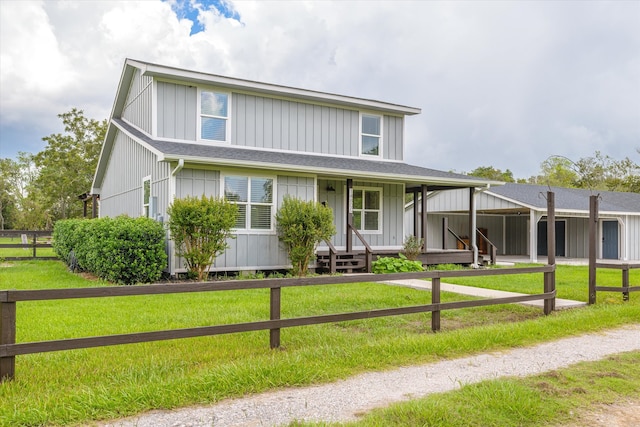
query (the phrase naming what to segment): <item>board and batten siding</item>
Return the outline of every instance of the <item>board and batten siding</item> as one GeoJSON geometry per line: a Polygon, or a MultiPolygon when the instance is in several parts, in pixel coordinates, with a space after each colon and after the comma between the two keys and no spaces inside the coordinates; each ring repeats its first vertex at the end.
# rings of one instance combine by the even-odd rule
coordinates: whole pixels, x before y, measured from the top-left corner
{"type": "MultiPolygon", "coordinates": [[[[248,147],[354,157],[359,157],[360,119],[359,111],[335,107],[233,92],[231,96],[230,126],[231,144],[248,147]]],[[[157,137],[192,141],[197,140],[197,88],[169,82],[157,81],[157,137]]],[[[403,161],[404,118],[395,116],[383,116],[382,154],[384,159],[403,161]]]]}
{"type": "MultiPolygon", "coordinates": [[[[251,147],[345,156],[359,156],[360,115],[358,111],[340,108],[245,94],[232,93],[233,112],[232,119],[232,144],[251,147]]],[[[403,117],[383,116],[383,155],[384,159],[403,160],[403,117]]]]}
{"type": "Polygon", "coordinates": [[[122,114],[122,118],[126,120],[133,125],[150,135],[152,134],[152,103],[153,101],[152,90],[153,77],[143,76],[140,70],[136,69],[131,82],[122,114]]]}
{"type": "Polygon", "coordinates": [[[625,238],[624,242],[627,254],[627,260],[640,260],[640,216],[634,215],[629,215],[625,217],[625,238]]]}
{"type": "Polygon", "coordinates": [[[195,141],[197,137],[197,87],[159,81],[157,84],[157,133],[158,137],[163,138],[195,141]]]}
{"type": "Polygon", "coordinates": [[[143,210],[143,179],[151,175],[151,197],[157,197],[157,212],[162,215],[166,215],[166,208],[169,202],[168,198],[170,182],[170,164],[163,162],[158,162],[156,155],[138,144],[122,132],[118,131],[100,192],[100,217],[113,217],[124,214],[134,217],[142,216],[143,210]]]}
{"type": "MultiPolygon", "coordinates": [[[[403,208],[404,192],[404,186],[399,184],[377,183],[358,181],[353,181],[353,187],[382,188],[382,210],[381,214],[382,228],[382,233],[377,234],[361,233],[368,244],[374,248],[381,249],[397,249],[403,247],[404,239],[403,208]]],[[[338,248],[346,248],[346,185],[345,180],[334,180],[318,179],[318,201],[325,202],[333,211],[337,231],[331,243],[338,248]],[[331,187],[334,191],[328,191],[331,187]]],[[[354,248],[363,247],[358,238],[354,234],[353,243],[354,248]]]]}
{"type": "MultiPolygon", "coordinates": [[[[290,264],[286,250],[280,243],[275,232],[275,223],[274,231],[270,233],[249,233],[245,232],[236,234],[234,238],[228,240],[229,248],[222,254],[217,257],[210,271],[233,271],[289,268],[290,264]]],[[[219,170],[191,169],[186,167],[176,176],[176,197],[197,196],[203,195],[217,197],[221,197],[220,182],[220,174],[219,170]]],[[[274,207],[274,213],[281,205],[285,195],[289,194],[294,197],[309,200],[315,200],[315,181],[313,177],[308,177],[277,175],[276,180],[276,203],[274,207]]],[[[175,257],[173,261],[175,268],[173,273],[185,271],[183,259],[175,257]]]]}

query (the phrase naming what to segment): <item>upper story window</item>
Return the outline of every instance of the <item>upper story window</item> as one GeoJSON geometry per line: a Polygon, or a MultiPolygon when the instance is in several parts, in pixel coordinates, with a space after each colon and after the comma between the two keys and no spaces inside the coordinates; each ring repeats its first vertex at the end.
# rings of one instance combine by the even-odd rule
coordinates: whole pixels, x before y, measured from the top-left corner
{"type": "Polygon", "coordinates": [[[273,204],[273,178],[268,178],[245,176],[226,176],[224,179],[224,198],[238,205],[238,216],[235,228],[239,230],[272,230],[273,204]]]}
{"type": "Polygon", "coordinates": [[[382,132],[382,118],[381,116],[366,114],[361,114],[360,151],[361,155],[374,156],[381,156],[382,132]]]}
{"type": "Polygon", "coordinates": [[[382,188],[353,188],[352,208],[353,216],[353,225],[360,231],[364,233],[377,233],[381,232],[382,202],[382,188]]]}
{"type": "Polygon", "coordinates": [[[224,142],[228,141],[229,103],[229,94],[207,90],[200,90],[200,139],[204,140],[219,141],[224,142]]]}

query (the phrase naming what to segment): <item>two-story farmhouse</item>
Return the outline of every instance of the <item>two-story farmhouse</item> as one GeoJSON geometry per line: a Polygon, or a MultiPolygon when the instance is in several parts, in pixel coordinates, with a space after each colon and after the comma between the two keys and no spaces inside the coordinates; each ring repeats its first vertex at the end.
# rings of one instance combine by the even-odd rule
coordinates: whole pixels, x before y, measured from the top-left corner
{"type": "MultiPolygon", "coordinates": [[[[404,122],[406,117],[419,114],[421,109],[371,100],[244,80],[180,69],[127,59],[122,73],[91,193],[100,195],[100,216],[146,216],[165,221],[167,209],[174,198],[203,195],[224,197],[238,204],[240,213],[230,248],[216,260],[213,271],[284,269],[290,265],[285,251],[279,244],[273,217],[285,195],[323,202],[332,208],[338,232],[331,243],[338,251],[351,253],[367,247],[378,253],[401,250],[407,231],[404,222],[405,193],[413,193],[415,197],[428,191],[467,188],[471,193],[498,183],[410,165],[404,162],[404,122]]],[[[174,274],[184,271],[181,261],[175,257],[169,240],[169,273],[174,274]]],[[[473,250],[462,251],[470,264],[475,260],[473,250]]]]}

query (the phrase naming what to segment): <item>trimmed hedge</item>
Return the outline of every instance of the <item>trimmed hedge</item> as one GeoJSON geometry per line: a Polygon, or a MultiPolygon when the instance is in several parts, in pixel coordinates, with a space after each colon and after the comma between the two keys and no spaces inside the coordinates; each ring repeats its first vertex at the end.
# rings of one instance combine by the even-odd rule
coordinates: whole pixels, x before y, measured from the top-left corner
{"type": "Polygon", "coordinates": [[[148,283],[158,280],[167,264],[167,256],[165,252],[165,232],[162,224],[148,218],[131,218],[122,216],[115,218],[104,218],[88,220],[63,220],[55,223],[53,237],[53,247],[57,255],[69,265],[75,262],[80,269],[91,272],[103,279],[116,283],[128,285],[139,283],[148,283]],[[69,255],[73,249],[75,260],[69,255]]]}

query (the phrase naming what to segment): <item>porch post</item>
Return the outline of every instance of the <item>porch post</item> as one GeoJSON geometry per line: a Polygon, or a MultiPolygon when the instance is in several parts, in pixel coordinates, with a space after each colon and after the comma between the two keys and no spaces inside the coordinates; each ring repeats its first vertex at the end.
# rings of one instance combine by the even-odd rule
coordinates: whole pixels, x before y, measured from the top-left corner
{"type": "Polygon", "coordinates": [[[413,233],[414,237],[419,237],[419,216],[418,207],[419,193],[418,189],[413,189],[413,199],[414,203],[413,216],[413,233]]]}
{"type": "Polygon", "coordinates": [[[346,182],[346,202],[347,206],[346,223],[346,250],[348,253],[352,251],[353,246],[352,241],[352,232],[351,228],[353,224],[353,208],[352,204],[353,196],[353,180],[349,178],[346,182]]]}
{"type": "Polygon", "coordinates": [[[530,249],[529,247],[530,255],[530,261],[533,263],[537,263],[537,216],[535,211],[532,208],[530,211],[530,227],[529,231],[530,239],[530,249]]]}
{"type": "Polygon", "coordinates": [[[422,249],[422,253],[427,253],[427,193],[428,189],[426,184],[422,184],[421,189],[421,198],[422,196],[421,205],[422,209],[421,218],[422,223],[421,226],[421,237],[425,240],[422,249]]]}
{"type": "Polygon", "coordinates": [[[97,194],[93,194],[92,197],[92,219],[95,218],[97,218],[98,214],[98,196],[97,194]]]}
{"type": "Polygon", "coordinates": [[[473,252],[473,266],[476,267],[478,266],[478,254],[476,226],[476,219],[475,188],[470,186],[469,191],[469,236],[471,248],[473,252]]]}

